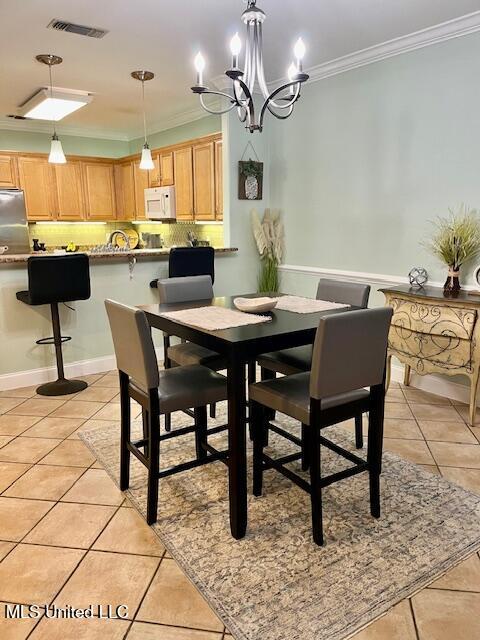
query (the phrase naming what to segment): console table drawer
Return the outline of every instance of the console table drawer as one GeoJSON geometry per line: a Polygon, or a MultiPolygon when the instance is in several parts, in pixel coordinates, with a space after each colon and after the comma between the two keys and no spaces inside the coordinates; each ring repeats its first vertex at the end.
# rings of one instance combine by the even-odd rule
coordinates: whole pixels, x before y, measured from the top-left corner
{"type": "Polygon", "coordinates": [[[473,308],[442,305],[398,297],[393,297],[388,300],[388,304],[393,307],[392,325],[399,328],[420,334],[425,334],[431,336],[447,336],[469,341],[471,340],[477,317],[477,310],[473,308]]]}

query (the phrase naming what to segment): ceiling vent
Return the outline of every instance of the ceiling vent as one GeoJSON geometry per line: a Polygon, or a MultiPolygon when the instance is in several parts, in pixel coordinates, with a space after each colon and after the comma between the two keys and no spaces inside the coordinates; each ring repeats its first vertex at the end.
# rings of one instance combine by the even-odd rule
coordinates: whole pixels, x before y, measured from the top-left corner
{"type": "Polygon", "coordinates": [[[80,35],[99,39],[104,37],[109,32],[106,30],[72,23],[58,19],[53,19],[47,26],[47,28],[65,32],[74,33],[80,35]]]}

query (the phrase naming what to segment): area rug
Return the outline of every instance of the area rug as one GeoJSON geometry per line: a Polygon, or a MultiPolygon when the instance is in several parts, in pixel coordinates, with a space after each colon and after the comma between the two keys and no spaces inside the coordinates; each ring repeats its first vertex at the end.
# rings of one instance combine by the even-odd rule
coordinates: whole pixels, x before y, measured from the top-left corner
{"type": "MultiPolygon", "coordinates": [[[[385,613],[395,604],[424,587],[480,548],[480,497],[389,453],[385,453],[382,480],[382,518],[376,521],[369,516],[368,479],[364,473],[326,488],[324,492],[324,548],[312,543],[309,496],[275,471],[265,473],[264,496],[253,498],[249,480],[248,531],[244,539],[237,541],[231,537],[229,529],[226,467],[218,462],[161,481],[158,523],[152,529],[237,640],[344,640],[385,613]]],[[[82,432],[80,436],[114,480],[118,482],[119,456],[119,430],[110,426],[82,432]]],[[[131,486],[127,494],[136,508],[145,516],[146,496],[146,476],[144,467],[132,456],[131,486]]],[[[187,459],[194,454],[193,441],[188,436],[165,442],[161,456],[161,467],[187,459]]],[[[353,438],[345,428],[337,426],[326,430],[325,435],[346,448],[353,449],[353,438]]],[[[328,450],[322,449],[324,474],[338,471],[348,465],[328,450]]],[[[291,451],[291,444],[272,433],[270,443],[271,454],[285,455],[291,451]]],[[[296,422],[280,417],[281,425],[295,431],[296,422]]],[[[173,424],[182,427],[191,420],[180,414],[173,424]]],[[[225,419],[225,407],[219,406],[217,423],[225,419]]],[[[218,447],[225,439],[224,434],[213,436],[218,447]]]]}

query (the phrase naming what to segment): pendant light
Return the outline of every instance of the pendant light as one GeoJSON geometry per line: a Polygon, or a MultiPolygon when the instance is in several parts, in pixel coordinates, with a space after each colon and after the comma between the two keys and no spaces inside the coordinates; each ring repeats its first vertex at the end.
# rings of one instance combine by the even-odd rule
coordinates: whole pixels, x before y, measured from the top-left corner
{"type": "Polygon", "coordinates": [[[154,73],[149,71],[140,71],[135,71],[130,74],[135,79],[139,80],[142,84],[142,101],[143,117],[144,137],[144,141],[139,168],[145,170],[153,170],[155,167],[152,158],[150,149],[147,141],[146,126],[145,99],[145,88],[144,83],[154,78],[154,73]]]}
{"type": "MultiPolygon", "coordinates": [[[[49,163],[58,164],[66,164],[66,159],[63,150],[61,142],[58,138],[56,131],[55,119],[52,116],[53,132],[50,151],[48,161],[49,163]]],[[[36,56],[36,60],[49,66],[50,98],[53,99],[52,65],[57,65],[63,62],[62,58],[58,56],[50,54],[41,54],[36,56]]]]}

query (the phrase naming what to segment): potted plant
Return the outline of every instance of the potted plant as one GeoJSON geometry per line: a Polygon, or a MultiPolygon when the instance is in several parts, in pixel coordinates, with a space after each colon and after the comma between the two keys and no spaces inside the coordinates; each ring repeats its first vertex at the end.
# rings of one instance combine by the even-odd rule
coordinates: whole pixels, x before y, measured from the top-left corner
{"type": "Polygon", "coordinates": [[[448,266],[448,275],[444,287],[444,295],[455,295],[460,289],[459,277],[461,267],[468,261],[474,258],[480,252],[480,220],[477,211],[466,207],[462,205],[456,215],[450,208],[449,211],[450,215],[444,219],[440,217],[433,224],[437,228],[432,238],[426,245],[432,253],[448,266]]]}
{"type": "Polygon", "coordinates": [[[279,283],[278,266],[283,255],[284,241],[284,233],[283,224],[280,219],[280,214],[278,210],[274,211],[266,209],[262,219],[260,219],[256,211],[252,209],[251,216],[253,233],[261,261],[261,267],[258,282],[258,292],[277,292],[279,289],[279,283]]]}

